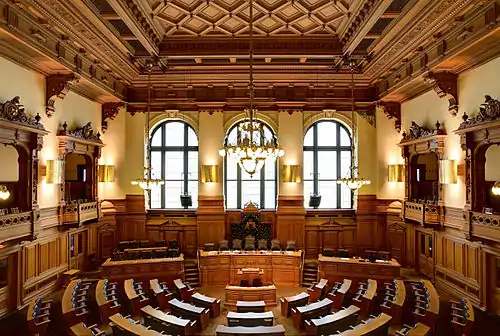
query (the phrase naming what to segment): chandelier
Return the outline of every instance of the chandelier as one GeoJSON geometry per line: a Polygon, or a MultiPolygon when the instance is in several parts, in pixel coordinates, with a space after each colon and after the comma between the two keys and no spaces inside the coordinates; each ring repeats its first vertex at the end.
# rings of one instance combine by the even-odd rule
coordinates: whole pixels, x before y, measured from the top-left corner
{"type": "Polygon", "coordinates": [[[148,92],[147,115],[147,124],[146,133],[147,137],[146,146],[146,165],[144,168],[144,176],[131,181],[131,185],[138,185],[141,189],[146,190],[150,190],[154,187],[157,187],[164,184],[164,181],[160,179],[152,179],[152,169],[150,166],[150,148],[151,148],[149,139],[150,127],[150,116],[151,94],[151,74],[153,65],[151,61],[149,61],[145,64],[145,68],[148,72],[148,92]]]}
{"type": "Polygon", "coordinates": [[[350,60],[349,64],[351,73],[351,108],[352,130],[351,153],[351,165],[347,176],[337,181],[339,184],[342,183],[347,185],[353,191],[371,183],[370,180],[359,176],[358,168],[355,164],[355,144],[357,140],[357,124],[355,116],[354,89],[354,72],[356,68],[355,60],[350,60]]]}
{"type": "Polygon", "coordinates": [[[243,110],[247,116],[243,122],[238,125],[237,132],[236,141],[232,143],[225,143],[223,148],[219,150],[220,156],[226,156],[231,159],[237,161],[241,168],[252,177],[257,172],[261,169],[266,162],[272,162],[284,155],[284,151],[279,145],[276,137],[266,137],[263,123],[255,119],[257,110],[253,108],[254,89],[253,66],[253,0],[250,0],[249,5],[250,22],[249,23],[250,34],[249,49],[249,108],[243,110]]]}
{"type": "Polygon", "coordinates": [[[493,186],[491,190],[493,194],[493,195],[498,196],[500,196],[500,181],[496,181],[493,186]]]}

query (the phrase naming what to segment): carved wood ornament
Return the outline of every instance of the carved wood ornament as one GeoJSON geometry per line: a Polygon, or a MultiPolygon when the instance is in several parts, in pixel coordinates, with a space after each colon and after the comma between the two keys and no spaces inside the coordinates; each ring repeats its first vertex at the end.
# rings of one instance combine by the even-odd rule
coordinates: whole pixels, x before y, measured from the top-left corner
{"type": "Polygon", "coordinates": [[[101,116],[101,128],[103,133],[107,132],[108,124],[108,120],[114,120],[118,114],[120,108],[124,106],[126,104],[122,102],[109,102],[111,103],[106,103],[102,105],[101,116]]]}
{"type": "Polygon", "coordinates": [[[456,116],[458,113],[458,89],[457,80],[458,76],[455,74],[446,72],[435,73],[431,72],[424,78],[427,83],[431,84],[433,89],[437,93],[440,98],[447,98],[449,102],[448,109],[452,116],[456,116]]]}
{"type": "Polygon", "coordinates": [[[75,74],[71,73],[72,74],[59,74],[51,75],[46,77],[46,113],[49,118],[55,113],[55,103],[58,98],[63,99],[69,91],[71,85],[76,83],[80,80],[75,74]]]}
{"type": "Polygon", "coordinates": [[[394,127],[397,132],[400,133],[401,129],[401,104],[398,102],[383,102],[383,101],[378,103],[378,106],[381,107],[384,113],[389,120],[395,119],[394,120],[394,127]]]}

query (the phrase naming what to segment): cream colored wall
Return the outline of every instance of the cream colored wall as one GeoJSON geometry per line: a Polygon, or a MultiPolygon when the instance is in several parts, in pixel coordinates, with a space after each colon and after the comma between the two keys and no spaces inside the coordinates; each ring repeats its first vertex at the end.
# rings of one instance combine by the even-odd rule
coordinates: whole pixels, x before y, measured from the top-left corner
{"type": "Polygon", "coordinates": [[[0,158],[2,162],[0,172],[0,181],[5,182],[14,182],[18,181],[19,175],[18,155],[17,151],[14,147],[10,146],[6,146],[0,145],[0,158]]]}
{"type": "Polygon", "coordinates": [[[357,151],[357,163],[359,168],[358,172],[360,177],[363,177],[370,180],[371,184],[364,186],[358,190],[358,195],[372,195],[377,193],[377,154],[377,142],[376,129],[374,126],[370,125],[368,121],[362,117],[356,114],[358,129],[358,141],[356,149],[357,151]]]}
{"type": "MultiPolygon", "coordinates": [[[[302,113],[294,113],[291,115],[287,113],[279,113],[278,128],[278,140],[280,144],[285,152],[285,154],[279,161],[278,180],[280,181],[278,187],[278,196],[285,196],[298,195],[302,196],[304,192],[303,183],[283,183],[281,180],[282,165],[300,165],[302,168],[303,156],[303,137],[304,133],[303,124],[303,117],[302,113]]],[[[302,175],[302,169],[300,169],[301,173],[302,175]]]]}
{"type": "Polygon", "coordinates": [[[144,194],[140,187],[131,185],[129,182],[144,175],[145,151],[145,144],[144,140],[145,136],[145,129],[146,115],[143,113],[138,113],[132,116],[126,112],[125,121],[125,131],[126,135],[125,140],[125,147],[126,151],[125,155],[126,161],[126,168],[122,170],[118,171],[118,176],[123,182],[122,187],[125,194],[144,194]]]}
{"type": "Polygon", "coordinates": [[[199,165],[219,165],[219,183],[201,183],[201,174],[199,177],[199,185],[198,189],[199,195],[208,196],[215,196],[223,194],[223,161],[218,152],[222,145],[225,136],[224,127],[224,117],[222,112],[216,112],[211,115],[208,113],[199,113],[199,130],[198,134],[199,140],[199,165]]]}
{"type": "Polygon", "coordinates": [[[491,146],[487,149],[486,154],[485,181],[500,181],[500,146],[491,146]]]}

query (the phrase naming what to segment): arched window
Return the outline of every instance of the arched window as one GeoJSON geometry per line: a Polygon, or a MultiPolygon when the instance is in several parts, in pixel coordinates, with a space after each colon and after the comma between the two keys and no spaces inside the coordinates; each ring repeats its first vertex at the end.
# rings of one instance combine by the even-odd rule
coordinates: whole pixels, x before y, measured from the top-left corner
{"type": "Polygon", "coordinates": [[[304,166],[304,185],[305,205],[307,208],[310,194],[321,194],[321,200],[320,208],[343,208],[348,209],[352,208],[352,192],[346,185],[337,183],[337,180],[348,175],[351,163],[351,135],[347,128],[339,122],[331,120],[315,122],[307,131],[304,138],[304,156],[303,160],[304,166]]]}
{"type": "Polygon", "coordinates": [[[193,207],[196,208],[198,199],[198,138],[193,128],[183,121],[172,121],[168,120],[155,127],[150,140],[151,152],[150,156],[152,172],[152,177],[161,179],[166,182],[160,187],[152,189],[151,194],[150,207],[155,209],[172,208],[182,208],[180,201],[180,195],[182,191],[189,191],[192,197],[193,207]]]}
{"type": "MultiPolygon", "coordinates": [[[[225,170],[224,171],[224,183],[226,208],[231,209],[241,209],[244,205],[250,201],[258,204],[262,208],[273,209],[276,207],[277,187],[276,175],[277,169],[277,163],[271,164],[264,164],[263,168],[252,177],[243,170],[236,161],[227,158],[227,155],[224,159],[225,170]]],[[[226,136],[225,144],[236,142],[237,134],[237,128],[243,122],[239,122],[230,128],[226,136]]],[[[267,124],[264,123],[264,134],[266,138],[275,137],[275,134],[267,124]]]]}

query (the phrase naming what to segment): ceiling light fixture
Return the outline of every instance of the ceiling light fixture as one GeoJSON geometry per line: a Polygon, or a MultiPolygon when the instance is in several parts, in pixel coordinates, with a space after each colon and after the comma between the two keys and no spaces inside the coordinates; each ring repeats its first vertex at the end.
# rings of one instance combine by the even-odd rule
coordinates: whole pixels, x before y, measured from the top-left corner
{"type": "Polygon", "coordinates": [[[219,150],[220,156],[225,156],[238,162],[241,168],[247,172],[251,177],[263,167],[265,162],[272,162],[284,155],[284,150],[278,145],[277,136],[266,137],[263,123],[255,119],[257,110],[253,108],[254,90],[253,65],[253,0],[249,0],[249,12],[250,18],[249,27],[250,31],[249,48],[249,108],[245,109],[245,113],[247,117],[244,122],[238,125],[236,141],[233,143],[225,143],[223,148],[219,150]]]}

